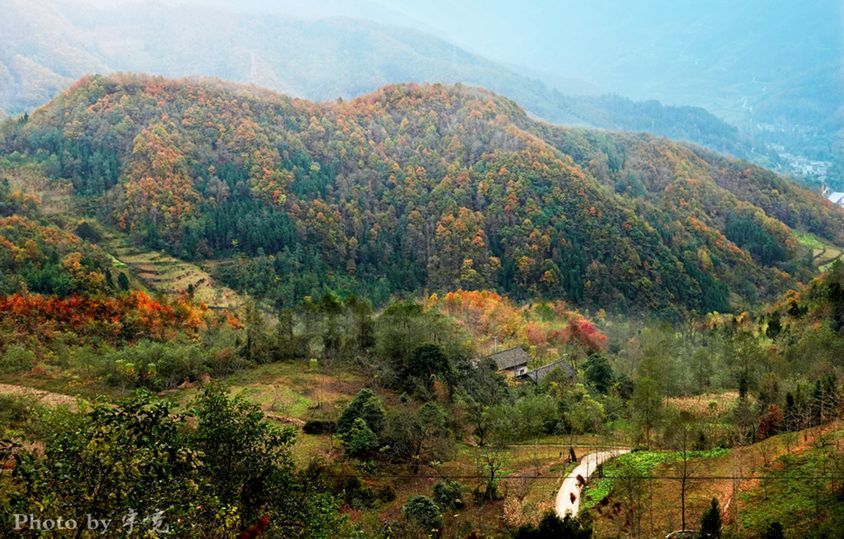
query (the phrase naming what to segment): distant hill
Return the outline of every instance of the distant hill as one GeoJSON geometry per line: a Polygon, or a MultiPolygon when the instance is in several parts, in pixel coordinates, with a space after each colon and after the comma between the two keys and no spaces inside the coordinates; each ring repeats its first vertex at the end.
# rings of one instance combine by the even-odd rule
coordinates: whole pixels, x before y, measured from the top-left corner
{"type": "Polygon", "coordinates": [[[758,144],[784,145],[788,153],[830,161],[843,155],[834,149],[835,134],[844,124],[840,109],[844,101],[844,14],[840,0],[817,0],[810,2],[787,2],[776,0],[709,0],[705,2],[686,0],[594,0],[543,1],[531,4],[532,9],[520,9],[501,3],[490,5],[482,0],[465,0],[458,5],[446,0],[392,0],[389,7],[405,13],[408,21],[419,21],[438,28],[442,34],[465,46],[475,44],[484,54],[518,64],[528,63],[589,80],[602,88],[636,99],[658,99],[668,104],[700,105],[738,128],[758,144]],[[497,31],[503,39],[492,39],[497,31]]]}
{"type": "Polygon", "coordinates": [[[636,102],[617,97],[571,96],[588,90],[588,84],[555,75],[557,89],[420,31],[343,18],[304,21],[282,17],[235,14],[204,8],[178,7],[155,4],[124,5],[109,9],[89,6],[73,10],[72,4],[50,1],[0,0],[0,36],[0,109],[15,113],[42,105],[77,78],[90,73],[137,71],[173,77],[200,75],[259,85],[290,95],[319,101],[356,97],[390,83],[417,82],[463,83],[480,86],[515,100],[533,114],[552,122],[612,129],[639,130],[697,143],[744,158],[756,151],[738,135],[737,130],[699,107],[666,107],[654,101],[636,102]]]}
{"type": "Polygon", "coordinates": [[[584,306],[655,312],[671,317],[682,309],[697,311],[737,309],[771,296],[812,276],[811,256],[790,229],[806,230],[835,244],[844,244],[844,212],[772,172],[692,146],[647,136],[557,127],[533,120],[512,101],[467,86],[394,85],[346,102],[317,104],[258,89],[212,81],[188,81],[125,75],[86,78],[25,120],[6,121],[0,137],[0,152],[20,160],[37,161],[53,178],[71,178],[77,194],[99,198],[100,213],[144,243],[186,258],[227,258],[218,271],[229,284],[285,304],[327,288],[364,294],[378,301],[394,293],[492,287],[517,297],[563,298],[584,306]]]}

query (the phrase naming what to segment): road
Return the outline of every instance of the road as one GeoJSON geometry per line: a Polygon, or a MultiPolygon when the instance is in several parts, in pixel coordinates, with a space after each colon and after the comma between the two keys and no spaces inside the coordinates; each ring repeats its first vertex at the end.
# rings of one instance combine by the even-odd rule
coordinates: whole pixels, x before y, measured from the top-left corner
{"type": "Polygon", "coordinates": [[[580,503],[581,492],[583,485],[578,478],[579,475],[583,480],[587,480],[596,469],[598,465],[610,459],[630,451],[626,449],[615,449],[617,450],[599,451],[589,454],[582,458],[578,464],[563,481],[556,498],[555,508],[557,513],[560,517],[564,517],[566,514],[577,515],[580,503]]]}
{"type": "Polygon", "coordinates": [[[55,393],[23,386],[0,383],[0,395],[19,396],[28,397],[34,399],[40,404],[50,407],[61,406],[66,406],[72,410],[76,410],[77,400],[75,397],[68,395],[55,393]]]}

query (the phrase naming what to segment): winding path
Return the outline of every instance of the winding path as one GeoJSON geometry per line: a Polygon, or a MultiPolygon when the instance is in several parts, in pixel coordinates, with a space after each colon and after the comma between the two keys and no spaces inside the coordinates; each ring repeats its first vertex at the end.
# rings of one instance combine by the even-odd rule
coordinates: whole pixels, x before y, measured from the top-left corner
{"type": "Polygon", "coordinates": [[[585,456],[563,481],[556,498],[555,507],[557,513],[561,518],[568,514],[573,516],[577,515],[580,503],[581,492],[586,480],[590,477],[601,463],[628,452],[628,449],[618,449],[614,450],[592,452],[585,456]]]}

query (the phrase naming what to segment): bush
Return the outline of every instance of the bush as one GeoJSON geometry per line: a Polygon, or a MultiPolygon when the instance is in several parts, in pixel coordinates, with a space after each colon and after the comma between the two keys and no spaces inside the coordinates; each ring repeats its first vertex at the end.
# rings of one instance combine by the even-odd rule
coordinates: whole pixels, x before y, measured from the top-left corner
{"type": "Polygon", "coordinates": [[[17,344],[12,344],[6,350],[0,358],[0,372],[18,372],[31,369],[35,363],[36,357],[35,353],[17,344]]]}
{"type": "Polygon", "coordinates": [[[442,514],[438,505],[430,498],[426,496],[417,495],[408,499],[407,503],[403,506],[402,511],[403,516],[409,521],[418,525],[428,532],[438,532],[442,526],[442,514]]]}
{"type": "Polygon", "coordinates": [[[592,536],[592,530],[591,523],[584,517],[572,517],[568,515],[561,519],[557,514],[550,512],[543,517],[538,526],[526,525],[521,526],[517,531],[515,535],[515,539],[538,539],[551,538],[590,539],[592,536]]]}
{"type": "Polygon", "coordinates": [[[721,539],[721,532],[722,520],[718,500],[713,497],[710,506],[703,514],[701,520],[701,526],[700,535],[701,539],[721,539]]]}
{"type": "Polygon", "coordinates": [[[781,524],[775,521],[770,523],[767,528],[763,537],[763,539],[784,539],[784,532],[781,524]]]}
{"type": "Polygon", "coordinates": [[[9,430],[18,429],[28,426],[27,423],[31,422],[38,410],[36,405],[33,399],[29,397],[12,395],[0,395],[0,438],[4,437],[9,430]]]}
{"type": "Polygon", "coordinates": [[[307,420],[303,427],[303,433],[308,434],[316,435],[323,434],[329,434],[335,432],[336,428],[336,422],[327,420],[307,420]]]}
{"type": "Polygon", "coordinates": [[[458,509],[463,508],[465,504],[463,498],[464,487],[460,482],[452,480],[438,481],[434,486],[433,491],[435,501],[440,507],[450,509],[458,509]]]}
{"type": "Polygon", "coordinates": [[[12,344],[6,350],[0,358],[0,372],[18,372],[31,369],[35,363],[35,352],[28,350],[18,344],[12,344]]]}
{"type": "Polygon", "coordinates": [[[110,385],[124,388],[171,389],[186,381],[191,382],[199,380],[205,373],[214,376],[230,374],[252,364],[237,355],[231,347],[208,350],[203,344],[182,341],[167,342],[141,341],[136,344],[117,349],[82,349],[77,354],[77,360],[80,365],[91,370],[94,375],[101,377],[110,385]]]}
{"type": "Polygon", "coordinates": [[[374,452],[378,447],[378,439],[376,435],[362,418],[358,417],[354,421],[353,425],[347,432],[342,435],[341,439],[346,450],[350,455],[359,458],[364,458],[374,452]]]}
{"type": "Polygon", "coordinates": [[[376,492],[376,496],[378,500],[384,503],[390,502],[396,499],[396,493],[394,489],[389,485],[385,485],[378,488],[376,492]]]}
{"type": "Polygon", "coordinates": [[[337,423],[337,431],[340,436],[343,436],[351,429],[357,418],[363,419],[366,424],[376,435],[380,433],[383,426],[385,413],[382,403],[372,390],[368,388],[363,388],[355,397],[344,411],[337,423]]]}

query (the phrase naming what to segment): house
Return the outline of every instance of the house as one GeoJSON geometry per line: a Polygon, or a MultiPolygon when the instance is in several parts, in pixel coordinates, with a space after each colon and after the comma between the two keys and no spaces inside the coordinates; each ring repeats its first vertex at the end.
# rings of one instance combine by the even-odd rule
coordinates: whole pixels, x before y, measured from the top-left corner
{"type": "Polygon", "coordinates": [[[844,192],[831,192],[827,194],[827,199],[834,204],[841,206],[844,206],[844,192]]]}
{"type": "Polygon", "coordinates": [[[576,373],[572,366],[565,360],[561,360],[551,363],[530,371],[528,371],[519,376],[520,379],[532,381],[537,384],[549,374],[557,368],[561,369],[568,378],[572,378],[576,377],[576,373]]]}
{"type": "Polygon", "coordinates": [[[528,371],[528,364],[531,359],[527,352],[520,347],[513,348],[492,354],[488,358],[495,363],[497,371],[513,376],[519,376],[528,371]]]}

